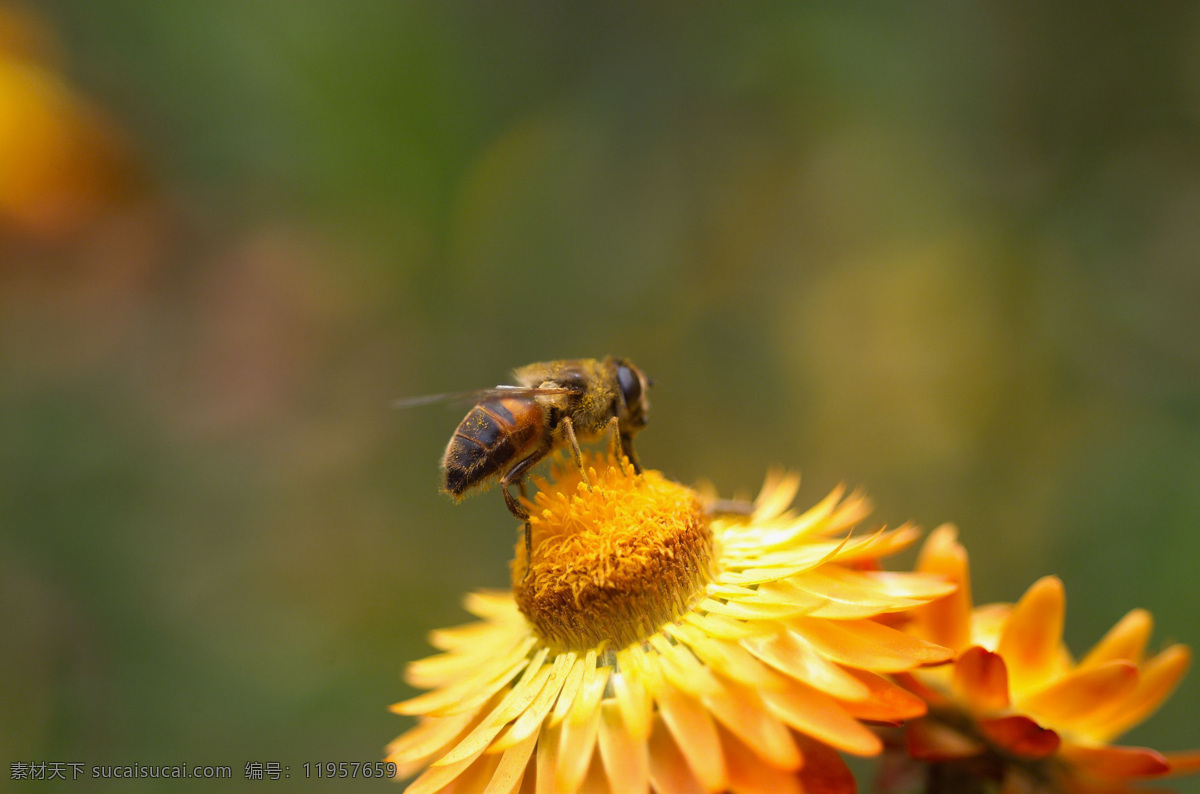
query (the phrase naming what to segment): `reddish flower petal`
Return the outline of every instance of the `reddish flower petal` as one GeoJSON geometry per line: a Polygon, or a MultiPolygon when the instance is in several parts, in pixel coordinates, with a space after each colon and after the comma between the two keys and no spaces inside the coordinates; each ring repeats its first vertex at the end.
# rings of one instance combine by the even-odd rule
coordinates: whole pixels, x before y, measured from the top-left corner
{"type": "MultiPolygon", "coordinates": [[[[804,794],[799,779],[793,772],[779,768],[767,763],[731,733],[723,728],[718,728],[728,773],[728,782],[730,790],[742,794],[804,794]]],[[[611,790],[616,794],[632,790],[627,788],[615,787],[611,790]]]]}
{"type": "Polygon", "coordinates": [[[956,692],[978,713],[989,713],[1008,708],[1009,698],[1007,669],[1002,656],[975,645],[963,652],[955,662],[953,684],[956,692]]]}
{"type": "Polygon", "coordinates": [[[979,721],[979,728],[990,741],[1014,754],[1034,759],[1047,757],[1058,750],[1060,743],[1059,735],[1054,731],[1042,727],[1028,717],[1021,715],[1014,715],[1006,717],[979,721]]]}
{"type": "Polygon", "coordinates": [[[1166,758],[1156,751],[1146,748],[1115,746],[1087,747],[1067,744],[1062,747],[1061,754],[1088,773],[1099,777],[1115,779],[1140,778],[1158,776],[1170,771],[1171,767],[1166,758]]]}
{"type": "Polygon", "coordinates": [[[797,741],[801,747],[804,758],[804,764],[798,776],[805,794],[856,794],[858,788],[854,777],[839,754],[828,746],[798,734],[797,741]]]}
{"type": "Polygon", "coordinates": [[[1170,775],[1181,775],[1194,774],[1200,771],[1200,750],[1191,750],[1164,754],[1164,757],[1168,762],[1170,766],[1170,775]]]}
{"type": "Polygon", "coordinates": [[[926,703],[918,696],[894,684],[882,677],[866,671],[848,670],[846,671],[867,686],[869,693],[868,697],[859,702],[843,702],[846,711],[856,718],[876,722],[895,724],[924,715],[927,710],[926,703]]]}

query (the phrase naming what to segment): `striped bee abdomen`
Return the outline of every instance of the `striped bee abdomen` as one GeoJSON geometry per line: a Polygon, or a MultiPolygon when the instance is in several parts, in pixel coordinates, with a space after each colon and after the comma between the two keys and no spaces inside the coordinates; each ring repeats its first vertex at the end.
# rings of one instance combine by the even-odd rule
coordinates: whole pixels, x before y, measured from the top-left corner
{"type": "Polygon", "coordinates": [[[544,431],[544,411],[535,400],[527,398],[498,398],[480,402],[470,411],[457,428],[447,447],[443,461],[444,489],[457,498],[471,488],[482,484],[491,477],[501,475],[512,465],[524,458],[538,443],[544,431]]]}

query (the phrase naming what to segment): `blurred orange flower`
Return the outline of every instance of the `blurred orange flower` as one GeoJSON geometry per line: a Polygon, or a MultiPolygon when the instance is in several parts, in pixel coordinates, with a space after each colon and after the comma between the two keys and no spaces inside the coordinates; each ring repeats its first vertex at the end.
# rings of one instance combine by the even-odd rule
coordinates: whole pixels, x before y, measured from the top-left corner
{"type": "Polygon", "coordinates": [[[911,611],[911,634],[953,648],[958,654],[953,664],[914,672],[903,679],[929,703],[929,715],[907,725],[904,732],[908,757],[929,764],[919,771],[893,754],[882,778],[885,791],[897,790],[903,777],[924,774],[927,792],[959,791],[966,780],[997,780],[1006,792],[1125,792],[1132,781],[1200,770],[1200,750],[1167,755],[1151,749],[1112,745],[1111,741],[1149,716],[1170,695],[1186,671],[1191,655],[1187,646],[1173,645],[1149,659],[1143,655],[1152,627],[1152,617],[1144,610],[1132,610],[1081,660],[1076,663],[1061,640],[1066,601],[1062,581],[1049,575],[1033,584],[1018,603],[972,607],[967,556],[951,525],[933,531],[923,547],[917,570],[946,576],[960,585],[953,594],[911,611]]]}
{"type": "Polygon", "coordinates": [[[0,4],[0,226],[41,238],[73,233],[132,184],[132,161],[123,139],[101,111],[86,100],[64,81],[52,57],[53,37],[37,17],[11,6],[0,4]]]}
{"type": "Polygon", "coordinates": [[[862,720],[895,723],[925,713],[924,702],[882,676],[949,659],[950,651],[872,620],[875,616],[907,610],[947,593],[953,587],[937,576],[861,570],[916,539],[913,526],[853,538],[845,534],[868,513],[865,498],[836,491],[801,516],[788,509],[799,480],[770,475],[748,517],[710,516],[698,494],[651,471],[636,475],[627,462],[596,457],[585,481],[572,465],[559,467],[531,504],[534,552],[527,576],[522,543],[514,567],[514,593],[475,594],[465,606],[484,621],[433,633],[431,642],[446,653],[413,663],[406,674],[410,684],[434,690],[393,706],[395,712],[420,717],[419,724],[390,744],[389,756],[404,777],[424,770],[407,792],[545,791],[680,792],[854,792],[854,779],[834,749],[862,756],[877,755],[883,744],[862,720]]]}

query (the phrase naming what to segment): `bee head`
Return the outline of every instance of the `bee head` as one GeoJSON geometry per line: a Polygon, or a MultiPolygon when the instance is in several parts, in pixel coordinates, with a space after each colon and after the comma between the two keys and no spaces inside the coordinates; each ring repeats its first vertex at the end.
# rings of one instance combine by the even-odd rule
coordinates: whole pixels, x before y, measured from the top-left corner
{"type": "Polygon", "coordinates": [[[623,415],[618,418],[631,430],[636,430],[645,426],[648,421],[649,400],[646,393],[650,383],[642,371],[626,358],[618,362],[616,371],[618,384],[624,406],[623,415]]]}

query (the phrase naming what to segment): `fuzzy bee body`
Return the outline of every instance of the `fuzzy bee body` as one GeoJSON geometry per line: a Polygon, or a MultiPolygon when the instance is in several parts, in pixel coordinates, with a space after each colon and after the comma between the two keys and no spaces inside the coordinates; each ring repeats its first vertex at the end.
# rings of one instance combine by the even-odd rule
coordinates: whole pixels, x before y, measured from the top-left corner
{"type": "Polygon", "coordinates": [[[474,407],[460,423],[448,445],[443,458],[444,490],[456,498],[461,498],[472,488],[487,484],[494,478],[503,476],[514,464],[535,452],[543,440],[548,412],[536,399],[508,397],[483,400],[474,407]]]}
{"type": "Polygon", "coordinates": [[[529,469],[559,447],[568,448],[578,464],[583,465],[578,440],[594,441],[608,430],[635,467],[639,466],[632,448],[632,437],[647,423],[649,381],[631,361],[610,356],[603,359],[571,359],[531,364],[514,370],[515,383],[458,395],[439,395],[403,401],[401,405],[415,405],[447,399],[469,398],[477,401],[450,438],[442,460],[443,490],[458,500],[497,481],[501,484],[506,504],[513,515],[525,521],[529,514],[507,489],[515,482],[524,493],[524,479],[529,469]]]}
{"type": "Polygon", "coordinates": [[[517,384],[457,394],[429,396],[400,401],[399,406],[413,406],[450,399],[473,399],[476,403],[459,424],[449,442],[442,459],[443,490],[457,500],[499,481],[508,511],[523,522],[527,561],[531,558],[531,528],[528,510],[510,493],[509,486],[516,483],[524,496],[527,471],[559,447],[568,448],[578,466],[584,466],[578,440],[591,441],[610,431],[614,442],[637,471],[641,470],[632,446],[633,436],[647,424],[649,380],[631,361],[610,356],[603,359],[571,359],[531,364],[513,371],[517,384]]]}

